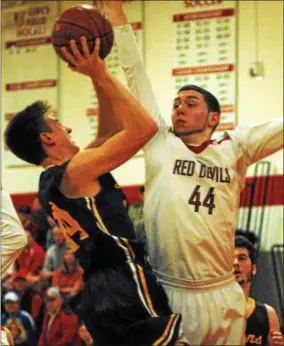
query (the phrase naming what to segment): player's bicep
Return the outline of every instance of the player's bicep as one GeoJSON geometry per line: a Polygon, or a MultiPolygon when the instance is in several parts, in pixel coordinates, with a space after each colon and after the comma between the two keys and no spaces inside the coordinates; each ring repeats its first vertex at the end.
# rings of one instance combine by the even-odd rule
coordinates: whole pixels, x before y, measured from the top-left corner
{"type": "Polygon", "coordinates": [[[136,138],[127,131],[122,131],[106,141],[101,147],[97,148],[84,150],[73,157],[66,169],[61,186],[63,191],[62,192],[68,195],[73,194],[68,187],[73,187],[74,193],[76,194],[75,190],[78,190],[87,184],[93,182],[100,176],[118,167],[124,163],[137,153],[142,146],[146,143],[149,138],[146,136],[137,136],[136,138]],[[70,193],[66,193],[66,189],[68,189],[70,193]]]}
{"type": "Polygon", "coordinates": [[[268,305],[265,305],[267,309],[268,316],[269,322],[269,329],[278,332],[280,331],[280,326],[279,319],[276,312],[274,308],[268,305]]]}

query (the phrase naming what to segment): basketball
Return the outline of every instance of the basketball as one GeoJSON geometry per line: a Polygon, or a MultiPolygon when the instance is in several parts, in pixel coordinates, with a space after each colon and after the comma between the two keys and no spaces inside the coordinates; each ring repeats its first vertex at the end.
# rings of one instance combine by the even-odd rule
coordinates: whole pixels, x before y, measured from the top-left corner
{"type": "Polygon", "coordinates": [[[87,37],[87,42],[90,53],[94,50],[96,38],[100,38],[101,42],[99,55],[104,60],[110,52],[113,45],[114,37],[113,30],[110,22],[93,7],[88,5],[77,5],[68,8],[62,12],[57,19],[52,29],[51,42],[57,54],[65,61],[67,61],[61,51],[61,47],[66,47],[69,53],[72,54],[70,47],[70,40],[75,40],[76,44],[82,55],[83,55],[82,47],[79,39],[83,36],[87,37]]]}

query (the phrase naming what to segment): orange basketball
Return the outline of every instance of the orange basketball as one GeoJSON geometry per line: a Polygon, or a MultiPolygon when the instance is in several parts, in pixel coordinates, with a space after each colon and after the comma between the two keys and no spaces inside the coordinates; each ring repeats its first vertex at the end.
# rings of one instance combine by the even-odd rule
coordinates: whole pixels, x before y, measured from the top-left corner
{"type": "Polygon", "coordinates": [[[101,42],[99,55],[103,60],[109,54],[113,45],[114,37],[113,30],[110,22],[93,7],[88,5],[77,5],[68,8],[61,13],[54,24],[52,31],[51,41],[56,52],[62,59],[66,61],[61,51],[61,47],[66,47],[71,54],[72,54],[70,47],[70,40],[75,40],[76,44],[83,55],[80,39],[83,35],[86,37],[90,53],[94,50],[96,38],[100,38],[101,42]]]}

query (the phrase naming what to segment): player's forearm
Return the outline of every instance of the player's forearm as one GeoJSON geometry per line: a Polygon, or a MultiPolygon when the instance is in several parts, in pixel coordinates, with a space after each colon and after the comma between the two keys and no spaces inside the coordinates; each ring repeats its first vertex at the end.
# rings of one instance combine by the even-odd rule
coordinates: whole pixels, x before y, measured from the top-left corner
{"type": "Polygon", "coordinates": [[[99,90],[97,90],[97,94],[99,94],[100,101],[98,117],[98,129],[97,134],[95,140],[90,143],[86,148],[87,149],[98,147],[102,145],[105,141],[123,129],[122,121],[117,117],[113,108],[111,98],[107,94],[103,93],[99,90]]]}
{"type": "Polygon", "coordinates": [[[114,77],[109,73],[107,73],[103,81],[99,80],[94,81],[95,88],[96,88],[99,101],[99,105],[104,97],[108,97],[111,101],[112,107],[113,116],[117,116],[121,121],[125,130],[129,130],[137,136],[144,136],[157,131],[157,127],[156,123],[152,120],[148,113],[145,109],[135,97],[114,77]]]}
{"type": "Polygon", "coordinates": [[[250,163],[256,162],[274,153],[283,148],[283,118],[278,118],[264,124],[257,125],[251,128],[247,135],[246,147],[247,153],[250,159],[250,163]]]}
{"type": "Polygon", "coordinates": [[[124,71],[128,86],[133,94],[139,99],[145,108],[149,111],[150,115],[156,119],[159,124],[160,116],[160,111],[149,78],[147,74],[140,54],[138,48],[135,37],[130,24],[114,28],[115,36],[120,59],[122,67],[124,71]]]}

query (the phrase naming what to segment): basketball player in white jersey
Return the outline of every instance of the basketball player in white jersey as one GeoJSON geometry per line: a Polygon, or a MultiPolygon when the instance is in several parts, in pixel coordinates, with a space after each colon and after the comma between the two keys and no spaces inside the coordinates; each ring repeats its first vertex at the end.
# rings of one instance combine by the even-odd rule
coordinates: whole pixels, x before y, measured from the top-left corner
{"type": "Polygon", "coordinates": [[[166,290],[172,309],[182,314],[185,337],[193,345],[239,345],[244,342],[245,314],[246,302],[242,291],[236,282],[232,271],[234,247],[234,232],[241,191],[243,187],[248,166],[283,148],[283,120],[279,119],[262,125],[240,128],[226,133],[218,140],[211,140],[212,135],[220,120],[220,105],[216,98],[206,90],[190,85],[181,89],[174,99],[172,111],[172,127],[168,126],[161,115],[148,78],[142,63],[131,27],[126,18],[121,1],[95,1],[94,4],[106,14],[114,27],[117,46],[124,71],[130,88],[158,123],[159,130],[155,137],[144,147],[146,172],[144,215],[149,256],[156,275],[166,290]]]}
{"type": "MultiPolygon", "coordinates": [[[[1,187],[2,202],[1,205],[1,276],[17,258],[21,253],[27,243],[26,235],[12,202],[11,198],[8,192],[1,187]]],[[[14,345],[13,340],[11,334],[8,329],[3,327],[1,330],[1,345],[14,345]]]]}

